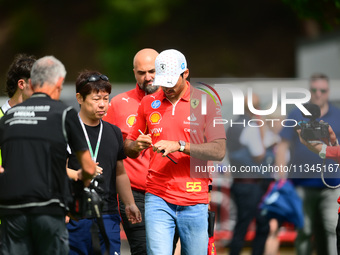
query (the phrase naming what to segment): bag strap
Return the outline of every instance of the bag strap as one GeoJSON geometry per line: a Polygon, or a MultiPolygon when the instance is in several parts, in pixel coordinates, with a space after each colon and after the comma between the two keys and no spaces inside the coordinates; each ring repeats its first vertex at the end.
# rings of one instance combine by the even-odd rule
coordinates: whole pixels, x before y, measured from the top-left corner
{"type": "Polygon", "coordinates": [[[102,217],[96,219],[98,227],[99,227],[99,230],[104,240],[105,245],[106,247],[106,251],[105,249],[104,255],[109,255],[110,253],[110,242],[105,230],[103,219],[102,217]]]}
{"type": "Polygon", "coordinates": [[[91,230],[92,240],[92,244],[94,252],[95,255],[101,255],[101,249],[99,237],[99,232],[100,232],[104,241],[106,248],[104,255],[109,255],[110,253],[110,242],[105,230],[104,222],[100,211],[98,203],[92,203],[92,211],[94,216],[95,214],[95,219],[94,224],[92,224],[91,230]]]}
{"type": "Polygon", "coordinates": [[[93,223],[91,227],[92,246],[93,250],[93,254],[96,255],[102,255],[101,253],[101,249],[99,235],[98,233],[99,229],[97,224],[96,224],[94,220],[93,223]]]}

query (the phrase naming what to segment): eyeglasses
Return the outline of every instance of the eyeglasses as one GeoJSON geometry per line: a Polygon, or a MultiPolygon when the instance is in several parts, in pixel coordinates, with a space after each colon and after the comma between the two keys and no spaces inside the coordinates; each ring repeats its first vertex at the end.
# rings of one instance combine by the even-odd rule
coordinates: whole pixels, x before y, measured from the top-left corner
{"type": "Polygon", "coordinates": [[[89,82],[95,82],[100,80],[100,79],[104,81],[109,81],[109,78],[105,75],[101,74],[101,75],[94,74],[96,75],[92,75],[85,80],[78,88],[77,92],[79,92],[82,88],[83,86],[89,82]]]}
{"type": "Polygon", "coordinates": [[[313,93],[317,93],[315,92],[319,91],[323,94],[327,93],[328,91],[328,89],[320,89],[312,88],[309,90],[313,93]]]}

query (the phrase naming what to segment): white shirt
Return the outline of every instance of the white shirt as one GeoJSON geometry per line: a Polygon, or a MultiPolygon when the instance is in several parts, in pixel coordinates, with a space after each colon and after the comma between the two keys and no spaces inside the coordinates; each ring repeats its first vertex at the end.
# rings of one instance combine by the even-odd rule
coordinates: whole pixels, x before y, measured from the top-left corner
{"type": "Polygon", "coordinates": [[[1,108],[4,114],[5,113],[12,107],[9,105],[9,98],[3,105],[1,108]]]}
{"type": "Polygon", "coordinates": [[[248,148],[252,156],[255,157],[262,155],[265,151],[261,137],[260,130],[258,127],[254,127],[246,126],[243,130],[240,137],[240,143],[248,148]]]}

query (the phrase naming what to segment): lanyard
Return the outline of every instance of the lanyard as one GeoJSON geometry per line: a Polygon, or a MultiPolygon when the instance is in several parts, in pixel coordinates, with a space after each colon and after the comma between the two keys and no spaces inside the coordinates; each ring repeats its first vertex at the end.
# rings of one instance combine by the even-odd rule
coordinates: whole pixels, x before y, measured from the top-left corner
{"type": "Polygon", "coordinates": [[[95,152],[93,155],[93,152],[89,137],[84,124],[79,115],[78,113],[78,117],[80,122],[86,139],[89,149],[91,156],[91,157],[95,163],[96,161],[100,145],[102,133],[103,127],[102,121],[100,119],[100,129],[96,146],[95,152]]]}

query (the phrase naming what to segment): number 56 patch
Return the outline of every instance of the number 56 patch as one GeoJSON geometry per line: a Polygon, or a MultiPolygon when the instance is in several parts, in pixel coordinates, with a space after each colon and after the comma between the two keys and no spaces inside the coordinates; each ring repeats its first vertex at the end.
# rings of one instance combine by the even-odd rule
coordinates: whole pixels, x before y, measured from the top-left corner
{"type": "Polygon", "coordinates": [[[197,192],[201,191],[202,187],[201,186],[201,182],[186,182],[187,193],[188,192],[197,192]]]}

